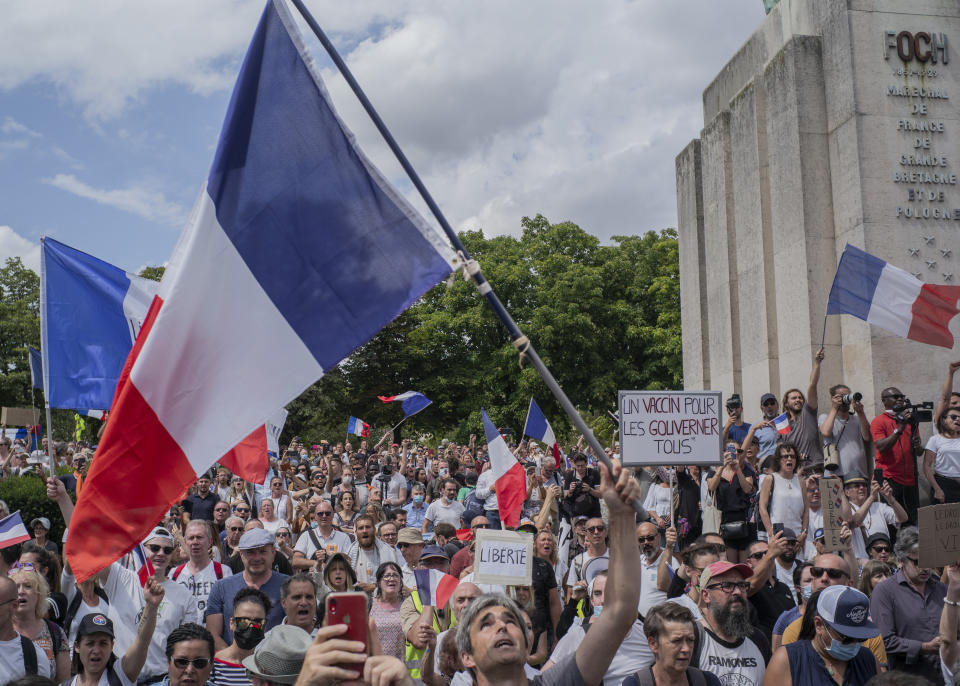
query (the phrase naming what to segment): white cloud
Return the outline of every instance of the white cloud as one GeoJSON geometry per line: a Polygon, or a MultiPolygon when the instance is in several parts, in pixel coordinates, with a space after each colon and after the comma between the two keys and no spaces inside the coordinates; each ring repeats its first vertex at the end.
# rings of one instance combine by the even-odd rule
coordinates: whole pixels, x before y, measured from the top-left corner
{"type": "Polygon", "coordinates": [[[164,224],[179,225],[185,221],[186,210],[178,204],[168,201],[161,192],[136,185],[123,189],[101,189],[95,188],[78,179],[73,174],[57,174],[52,178],[44,179],[44,183],[87,199],[124,211],[129,212],[149,220],[164,224]]]}
{"type": "Polygon", "coordinates": [[[41,137],[41,134],[33,130],[9,116],[6,116],[0,127],[0,133],[7,134],[25,135],[29,137],[41,137]]]}
{"type": "Polygon", "coordinates": [[[26,266],[39,273],[40,269],[40,253],[41,247],[39,243],[35,243],[17,234],[10,226],[0,225],[0,265],[4,265],[8,257],[20,257],[26,266]]]}

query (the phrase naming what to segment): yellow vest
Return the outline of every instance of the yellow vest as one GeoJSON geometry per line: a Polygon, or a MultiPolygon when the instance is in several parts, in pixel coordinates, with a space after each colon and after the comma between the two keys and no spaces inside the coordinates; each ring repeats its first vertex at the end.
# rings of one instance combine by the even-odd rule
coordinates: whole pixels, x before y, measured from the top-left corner
{"type": "MultiPolygon", "coordinates": [[[[427,649],[417,649],[408,639],[405,643],[405,651],[404,662],[412,679],[416,680],[420,679],[420,668],[422,659],[427,649]]],[[[418,613],[422,614],[423,607],[418,595],[417,591],[412,591],[411,596],[414,606],[418,613]]],[[[433,616],[433,628],[438,634],[442,631],[436,615],[433,616]]]]}

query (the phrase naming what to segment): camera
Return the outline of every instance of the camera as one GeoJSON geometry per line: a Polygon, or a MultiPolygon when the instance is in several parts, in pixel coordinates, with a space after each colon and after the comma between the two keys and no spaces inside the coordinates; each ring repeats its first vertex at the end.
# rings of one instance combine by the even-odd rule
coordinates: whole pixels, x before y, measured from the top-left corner
{"type": "Polygon", "coordinates": [[[933,417],[933,409],[934,405],[932,401],[925,401],[914,405],[909,398],[905,398],[893,408],[893,419],[898,423],[909,423],[915,426],[920,422],[931,422],[933,417]]]}
{"type": "Polygon", "coordinates": [[[730,411],[742,407],[742,402],[739,394],[732,394],[728,399],[725,404],[727,410],[730,411]]]}
{"type": "Polygon", "coordinates": [[[862,394],[858,392],[851,393],[845,394],[841,397],[841,403],[848,406],[855,403],[859,403],[862,399],[862,394]]]}

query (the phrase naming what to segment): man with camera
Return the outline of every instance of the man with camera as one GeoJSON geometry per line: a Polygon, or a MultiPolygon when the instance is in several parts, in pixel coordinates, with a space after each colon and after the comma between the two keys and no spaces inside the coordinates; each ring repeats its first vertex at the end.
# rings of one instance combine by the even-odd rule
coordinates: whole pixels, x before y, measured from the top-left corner
{"type": "Polygon", "coordinates": [[[725,403],[728,419],[723,428],[722,442],[725,446],[728,440],[733,440],[739,445],[743,443],[752,426],[744,422],[742,418],[742,402],[739,394],[732,394],[725,403]]]}
{"type": "Polygon", "coordinates": [[[911,525],[917,522],[918,490],[916,475],[916,458],[922,454],[922,445],[918,431],[916,416],[912,407],[901,391],[895,387],[888,387],[881,392],[881,399],[885,411],[871,422],[871,433],[876,449],[876,468],[882,471],[883,479],[889,482],[892,488],[894,498],[902,504],[908,515],[911,525]]]}
{"type": "Polygon", "coordinates": [[[567,474],[564,483],[563,492],[565,509],[571,520],[578,516],[597,517],[601,515],[599,499],[600,489],[600,475],[596,470],[588,468],[587,456],[583,453],[578,451],[573,453],[570,458],[575,468],[567,474]]]}
{"type": "Polygon", "coordinates": [[[847,385],[837,384],[830,388],[832,406],[829,413],[820,415],[818,422],[825,446],[829,445],[836,446],[839,474],[848,474],[858,471],[863,474],[870,473],[865,446],[871,442],[870,423],[865,414],[861,393],[852,393],[847,385]],[[857,421],[855,426],[849,424],[851,417],[851,407],[856,415],[857,421]]]}

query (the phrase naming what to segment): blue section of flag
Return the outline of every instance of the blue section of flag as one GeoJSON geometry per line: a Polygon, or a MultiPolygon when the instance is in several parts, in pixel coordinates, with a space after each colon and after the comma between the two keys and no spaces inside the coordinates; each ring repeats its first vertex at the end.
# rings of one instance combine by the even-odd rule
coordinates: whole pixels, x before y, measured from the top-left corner
{"type": "Polygon", "coordinates": [[[23,522],[21,514],[18,510],[0,521],[0,549],[8,547],[24,541],[29,540],[30,536],[23,522]]]}
{"type": "Polygon", "coordinates": [[[854,246],[847,244],[840,259],[835,277],[830,292],[827,307],[827,314],[849,314],[867,320],[878,283],[886,262],[854,246]]]}
{"type": "Polygon", "coordinates": [[[307,50],[294,42],[283,21],[293,22],[285,8],[268,3],[242,66],[229,108],[206,188],[215,205],[218,222],[268,296],[324,369],[329,369],[370,338],[452,270],[448,263],[417,227],[422,221],[370,166],[336,117],[307,50]]]}
{"type": "Polygon", "coordinates": [[[28,351],[32,388],[39,389],[43,389],[42,364],[42,359],[40,351],[28,345],[28,351]]]}
{"type": "Polygon", "coordinates": [[[401,406],[405,416],[411,416],[421,411],[431,404],[433,402],[422,394],[417,392],[413,392],[406,398],[401,401],[401,406]]]}
{"type": "Polygon", "coordinates": [[[124,271],[108,263],[47,237],[43,241],[42,253],[44,282],[41,310],[45,313],[43,355],[46,360],[49,383],[47,400],[51,407],[84,410],[109,408],[123,365],[132,346],[131,329],[123,309],[124,299],[130,286],[130,279],[124,271]]]}
{"type": "Polygon", "coordinates": [[[485,411],[485,409],[481,408],[482,418],[485,434],[485,439],[488,446],[493,442],[498,439],[502,440],[502,436],[494,425],[485,411]]]}
{"type": "Polygon", "coordinates": [[[532,397],[530,402],[525,430],[525,435],[529,436],[538,440],[543,441],[547,433],[547,428],[548,424],[545,416],[540,409],[532,397]]]}
{"type": "MultiPolygon", "coordinates": [[[[30,452],[41,449],[42,425],[34,425],[34,432],[31,436],[31,442],[28,449],[30,452]]],[[[18,428],[15,434],[14,439],[26,440],[28,436],[28,428],[18,428]]]]}

